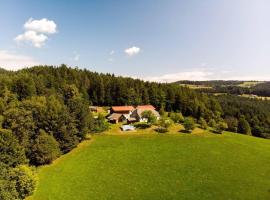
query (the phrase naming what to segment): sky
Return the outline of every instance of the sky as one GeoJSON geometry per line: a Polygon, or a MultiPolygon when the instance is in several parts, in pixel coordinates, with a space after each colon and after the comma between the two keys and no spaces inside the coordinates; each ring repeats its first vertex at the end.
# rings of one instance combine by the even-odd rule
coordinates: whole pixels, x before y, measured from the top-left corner
{"type": "Polygon", "coordinates": [[[138,78],[146,80],[162,82],[171,82],[179,80],[270,80],[270,0],[136,0],[132,1],[122,0],[113,1],[109,0],[67,0],[63,1],[47,0],[2,0],[0,6],[0,66],[6,69],[15,70],[28,66],[39,65],[55,65],[66,64],[72,67],[84,68],[94,71],[138,78]]]}

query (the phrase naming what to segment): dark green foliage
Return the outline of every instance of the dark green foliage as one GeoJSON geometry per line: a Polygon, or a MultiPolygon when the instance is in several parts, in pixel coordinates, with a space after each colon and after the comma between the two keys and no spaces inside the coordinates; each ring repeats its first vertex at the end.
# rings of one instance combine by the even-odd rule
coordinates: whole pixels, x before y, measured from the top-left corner
{"type": "Polygon", "coordinates": [[[147,123],[152,124],[153,124],[157,121],[157,117],[153,114],[153,112],[146,110],[147,111],[143,111],[142,114],[142,118],[143,118],[147,119],[147,123]]]}
{"type": "Polygon", "coordinates": [[[168,129],[164,127],[159,127],[154,130],[159,133],[164,133],[168,132],[168,129]]]}
{"type": "Polygon", "coordinates": [[[210,127],[215,127],[216,125],[216,121],[214,119],[210,119],[209,123],[208,123],[210,127]]]}
{"type": "Polygon", "coordinates": [[[3,166],[0,162],[0,199],[3,200],[9,200],[18,199],[18,193],[16,190],[16,182],[12,181],[10,181],[10,175],[12,168],[8,168],[7,166],[3,166]]]}
{"type": "Polygon", "coordinates": [[[37,165],[49,164],[50,163],[58,157],[60,156],[60,151],[58,142],[55,140],[53,136],[47,134],[44,130],[40,130],[39,135],[34,141],[33,144],[31,151],[30,160],[31,163],[37,165]]]}
{"type": "Polygon", "coordinates": [[[26,159],[24,150],[22,146],[19,143],[17,139],[12,133],[10,130],[0,129],[0,164],[3,164],[9,167],[14,167],[20,164],[24,164],[26,163],[26,159]]]}
{"type": "Polygon", "coordinates": [[[214,132],[218,134],[223,134],[221,133],[229,127],[227,125],[226,122],[221,121],[219,122],[218,122],[214,128],[214,132]]]}
{"type": "Polygon", "coordinates": [[[205,119],[201,117],[198,122],[199,123],[201,128],[203,129],[207,129],[208,126],[207,123],[205,119]]]}
{"type": "Polygon", "coordinates": [[[34,171],[34,170],[25,165],[21,165],[14,168],[8,168],[0,164],[0,199],[3,200],[22,200],[29,196],[33,194],[37,182],[36,175],[34,171]]]}
{"type": "Polygon", "coordinates": [[[22,200],[29,196],[33,194],[37,181],[35,173],[32,169],[27,166],[23,165],[15,168],[11,171],[9,179],[10,182],[14,182],[15,183],[15,187],[18,194],[18,199],[22,199],[22,200]]]}
{"type": "Polygon", "coordinates": [[[138,129],[144,129],[152,127],[151,126],[151,124],[143,122],[137,122],[139,123],[135,123],[134,126],[138,129]]]}
{"type": "Polygon", "coordinates": [[[227,116],[225,119],[226,124],[227,122],[228,127],[228,131],[235,132],[237,132],[238,128],[238,120],[234,117],[227,116]]]}
{"type": "Polygon", "coordinates": [[[29,140],[34,134],[35,125],[34,121],[32,117],[32,112],[26,110],[22,108],[15,107],[7,110],[3,113],[4,119],[3,124],[3,128],[12,130],[12,133],[16,136],[20,143],[23,147],[28,148],[29,144],[29,140]]]}
{"type": "Polygon", "coordinates": [[[101,114],[100,113],[97,117],[97,118],[94,119],[92,127],[91,126],[91,131],[97,133],[104,131],[108,129],[110,125],[107,121],[105,117],[101,114]]]}
{"type": "MultiPolygon", "coordinates": [[[[268,133],[270,137],[270,101],[261,100],[255,99],[251,99],[242,97],[238,97],[230,95],[221,95],[217,97],[217,98],[223,108],[223,112],[222,117],[226,119],[226,118],[231,117],[238,119],[240,124],[240,118],[244,118],[248,123],[252,132],[254,132],[254,135],[259,134],[261,138],[260,132],[261,133],[265,133],[264,135],[265,137],[268,133]]],[[[236,131],[239,132],[245,132],[249,134],[250,134],[250,131],[238,130],[236,131]]],[[[228,123],[229,128],[230,127],[230,123],[228,123]]],[[[239,128],[239,124],[237,127],[239,128]]]]}
{"type": "Polygon", "coordinates": [[[242,117],[239,121],[238,126],[238,132],[243,134],[250,135],[251,135],[251,129],[249,123],[243,118],[242,117]]]}
{"type": "Polygon", "coordinates": [[[16,78],[12,87],[12,91],[17,94],[19,100],[21,100],[28,97],[32,96],[36,93],[36,89],[35,84],[33,80],[29,74],[24,74],[22,73],[16,78]]]}
{"type": "Polygon", "coordinates": [[[182,114],[183,113],[177,113],[171,112],[170,111],[169,116],[174,122],[175,123],[180,123],[184,122],[184,118],[182,114]]]}
{"type": "Polygon", "coordinates": [[[183,122],[184,127],[187,132],[191,132],[195,127],[195,122],[193,118],[191,117],[187,117],[186,119],[185,117],[184,124],[183,122]]]}
{"type": "Polygon", "coordinates": [[[170,118],[166,117],[162,117],[159,121],[159,123],[158,123],[160,127],[162,127],[168,129],[173,123],[173,122],[170,118]]]}

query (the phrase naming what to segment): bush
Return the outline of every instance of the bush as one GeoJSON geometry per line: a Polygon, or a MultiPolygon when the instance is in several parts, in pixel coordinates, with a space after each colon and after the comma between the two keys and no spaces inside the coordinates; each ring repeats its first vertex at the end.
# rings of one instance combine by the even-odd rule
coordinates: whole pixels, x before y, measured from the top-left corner
{"type": "Polygon", "coordinates": [[[240,118],[238,125],[238,132],[243,134],[250,135],[251,135],[251,129],[249,124],[248,121],[247,122],[244,118],[240,118]]]}
{"type": "Polygon", "coordinates": [[[195,122],[193,118],[191,117],[187,117],[186,119],[185,117],[184,123],[185,124],[183,124],[185,129],[187,132],[191,132],[195,127],[195,122]]]}
{"type": "Polygon", "coordinates": [[[175,123],[179,123],[184,122],[184,118],[182,114],[183,113],[175,113],[171,112],[169,115],[169,116],[174,122],[175,123]]]}
{"type": "Polygon", "coordinates": [[[10,175],[10,179],[11,183],[13,180],[15,183],[16,190],[18,194],[18,199],[24,199],[28,196],[32,195],[35,188],[36,187],[37,179],[36,175],[32,169],[27,166],[23,165],[21,166],[19,166],[13,169],[10,175]]]}
{"type": "Polygon", "coordinates": [[[32,195],[34,190],[36,186],[37,180],[36,175],[33,169],[28,167],[29,166],[23,165],[18,166],[15,168],[10,168],[1,164],[0,165],[0,199],[3,200],[22,200],[31,195],[32,195]]]}
{"type": "Polygon", "coordinates": [[[210,127],[215,127],[216,125],[216,121],[213,119],[211,119],[208,124],[209,124],[210,127]]]}
{"type": "Polygon", "coordinates": [[[110,124],[102,114],[99,114],[97,118],[93,120],[95,121],[94,122],[91,128],[91,131],[95,133],[97,133],[105,131],[109,129],[110,125],[110,124]]]}
{"type": "Polygon", "coordinates": [[[137,123],[135,123],[134,126],[138,129],[144,129],[152,127],[150,126],[152,125],[147,123],[141,122],[137,123]]]}
{"type": "Polygon", "coordinates": [[[14,167],[21,164],[25,164],[27,160],[26,159],[25,152],[23,148],[24,147],[21,147],[17,139],[12,133],[10,130],[4,129],[0,129],[0,163],[2,163],[10,167],[14,167]]]}
{"type": "Polygon", "coordinates": [[[169,128],[173,123],[173,121],[169,118],[164,117],[159,120],[159,125],[164,128],[169,128]]]}
{"type": "Polygon", "coordinates": [[[168,129],[163,127],[159,127],[154,130],[159,133],[164,133],[168,132],[168,129]]]}
{"type": "Polygon", "coordinates": [[[224,122],[220,121],[222,122],[218,122],[214,128],[215,128],[214,131],[214,132],[218,134],[222,134],[222,132],[228,128],[228,125],[224,122]]]}
{"type": "Polygon", "coordinates": [[[143,116],[141,117],[147,119],[147,122],[151,124],[153,124],[157,121],[157,117],[153,114],[153,112],[149,110],[144,110],[146,111],[143,111],[141,115],[143,116]]]}
{"type": "Polygon", "coordinates": [[[40,130],[40,132],[39,136],[35,139],[34,144],[32,148],[32,151],[30,155],[31,159],[31,163],[37,165],[49,164],[50,163],[58,157],[59,157],[61,153],[60,152],[59,143],[57,142],[53,136],[47,134],[44,130],[40,130]]]}
{"type": "Polygon", "coordinates": [[[200,118],[198,123],[199,123],[201,128],[203,129],[207,129],[208,126],[206,121],[202,118],[200,118]]]}

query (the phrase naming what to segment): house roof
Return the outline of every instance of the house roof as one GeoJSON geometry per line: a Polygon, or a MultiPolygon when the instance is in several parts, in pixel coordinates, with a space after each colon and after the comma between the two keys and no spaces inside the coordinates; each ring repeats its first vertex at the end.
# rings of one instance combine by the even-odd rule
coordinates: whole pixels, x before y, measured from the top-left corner
{"type": "Polygon", "coordinates": [[[118,113],[114,113],[108,116],[109,121],[110,120],[119,120],[119,118],[123,115],[118,113]]]}
{"type": "MultiPolygon", "coordinates": [[[[142,110],[144,109],[135,109],[132,114],[131,117],[133,117],[133,118],[137,116],[139,116],[141,118],[142,117],[142,113],[145,111],[148,111],[146,109],[142,110]]],[[[156,117],[160,117],[160,115],[156,110],[150,109],[152,110],[148,110],[151,111],[156,117]]]]}
{"type": "Polygon", "coordinates": [[[112,110],[115,112],[117,112],[130,111],[134,110],[134,107],[132,106],[112,106],[112,110]]]}
{"type": "Polygon", "coordinates": [[[145,110],[155,110],[155,107],[151,105],[140,105],[136,107],[136,109],[145,110]]]}

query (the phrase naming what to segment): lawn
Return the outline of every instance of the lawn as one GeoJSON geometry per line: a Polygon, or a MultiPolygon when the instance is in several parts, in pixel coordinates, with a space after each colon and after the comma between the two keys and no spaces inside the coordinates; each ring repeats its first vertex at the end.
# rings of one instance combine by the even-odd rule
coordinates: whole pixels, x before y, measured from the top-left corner
{"type": "Polygon", "coordinates": [[[152,133],[142,134],[141,133],[108,135],[108,134],[94,136],[91,140],[86,141],[73,151],[57,160],[53,164],[39,169],[39,184],[32,200],[90,200],[136,199],[140,200],[159,199],[216,199],[261,199],[259,200],[270,199],[270,141],[263,139],[229,133],[218,135],[207,133],[203,133],[197,130],[197,134],[156,134],[152,133]]]}

